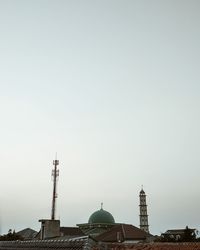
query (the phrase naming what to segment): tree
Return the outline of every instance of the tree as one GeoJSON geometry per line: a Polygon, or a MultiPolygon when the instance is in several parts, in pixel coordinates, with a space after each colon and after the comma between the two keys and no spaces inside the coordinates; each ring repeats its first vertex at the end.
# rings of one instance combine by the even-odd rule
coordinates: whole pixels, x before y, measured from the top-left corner
{"type": "Polygon", "coordinates": [[[196,239],[196,234],[194,229],[187,228],[189,227],[187,225],[186,228],[185,228],[182,240],[183,241],[188,242],[197,240],[196,239]]]}
{"type": "Polygon", "coordinates": [[[9,229],[8,232],[9,233],[1,236],[0,237],[0,241],[12,241],[19,240],[23,240],[23,238],[19,235],[17,233],[16,234],[14,229],[12,232],[12,229],[9,229]]]}

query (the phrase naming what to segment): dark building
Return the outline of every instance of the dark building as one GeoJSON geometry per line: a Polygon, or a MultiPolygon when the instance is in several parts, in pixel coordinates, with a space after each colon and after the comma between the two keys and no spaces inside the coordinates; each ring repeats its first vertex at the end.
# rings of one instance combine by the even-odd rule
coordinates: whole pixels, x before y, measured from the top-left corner
{"type": "Polygon", "coordinates": [[[196,236],[196,229],[192,229],[187,227],[184,229],[172,229],[168,230],[164,233],[161,234],[161,239],[164,241],[191,241],[195,240],[196,236]]]}

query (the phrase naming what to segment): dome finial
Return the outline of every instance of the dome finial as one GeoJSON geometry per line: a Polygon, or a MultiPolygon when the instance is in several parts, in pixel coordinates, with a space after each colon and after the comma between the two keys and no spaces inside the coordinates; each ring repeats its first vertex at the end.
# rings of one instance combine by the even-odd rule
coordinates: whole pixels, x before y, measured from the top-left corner
{"type": "Polygon", "coordinates": [[[101,208],[103,211],[103,202],[101,202],[101,208]]]}

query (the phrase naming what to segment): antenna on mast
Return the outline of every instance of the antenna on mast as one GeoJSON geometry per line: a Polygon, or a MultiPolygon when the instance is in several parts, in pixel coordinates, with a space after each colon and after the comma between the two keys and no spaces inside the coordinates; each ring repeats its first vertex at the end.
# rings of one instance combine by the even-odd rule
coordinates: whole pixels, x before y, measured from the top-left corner
{"type": "Polygon", "coordinates": [[[59,174],[59,169],[58,171],[57,167],[59,164],[59,160],[57,160],[57,152],[56,154],[56,158],[53,162],[54,168],[52,171],[53,185],[53,189],[52,204],[51,219],[51,220],[55,220],[55,214],[56,206],[57,190],[57,182],[59,174]]]}

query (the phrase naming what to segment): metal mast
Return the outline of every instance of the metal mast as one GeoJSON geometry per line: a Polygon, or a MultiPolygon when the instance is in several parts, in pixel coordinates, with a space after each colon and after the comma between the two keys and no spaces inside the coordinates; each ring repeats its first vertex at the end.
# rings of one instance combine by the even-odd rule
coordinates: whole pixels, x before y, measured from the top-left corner
{"type": "Polygon", "coordinates": [[[55,214],[56,206],[57,190],[57,181],[59,174],[59,169],[58,171],[57,167],[59,164],[59,159],[58,161],[57,159],[53,161],[54,169],[52,171],[53,187],[52,205],[51,218],[51,220],[55,220],[55,214]]]}

